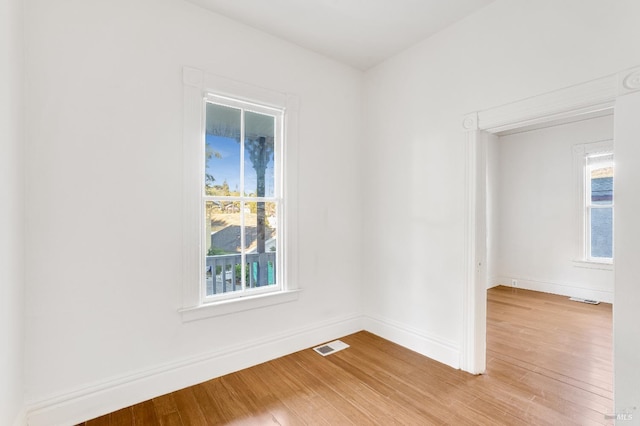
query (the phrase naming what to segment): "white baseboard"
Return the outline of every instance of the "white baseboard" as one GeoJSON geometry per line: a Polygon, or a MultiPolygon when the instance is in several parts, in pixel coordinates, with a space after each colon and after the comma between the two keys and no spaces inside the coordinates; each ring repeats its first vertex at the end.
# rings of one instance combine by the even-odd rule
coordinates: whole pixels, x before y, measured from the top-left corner
{"type": "Polygon", "coordinates": [[[460,369],[460,348],[456,343],[434,336],[427,335],[423,332],[391,320],[377,317],[364,316],[364,329],[385,339],[400,345],[456,369],[460,369]]]}
{"type": "Polygon", "coordinates": [[[586,288],[573,285],[554,282],[550,282],[531,279],[526,279],[515,277],[511,277],[501,276],[496,279],[496,285],[503,285],[509,287],[512,279],[516,279],[518,288],[571,297],[577,297],[587,299],[596,300],[607,303],[613,303],[614,291],[609,291],[597,289],[586,288]]]}
{"type": "Polygon", "coordinates": [[[497,278],[491,277],[490,277],[487,283],[487,289],[493,288],[498,286],[501,285],[505,285],[500,283],[497,278]]]}
{"type": "Polygon", "coordinates": [[[243,369],[301,350],[360,331],[365,330],[454,368],[459,369],[460,350],[457,344],[425,333],[391,320],[366,316],[356,315],[322,322],[294,330],[247,342],[239,346],[231,347],[117,377],[40,400],[28,402],[26,414],[16,421],[15,426],[33,426],[52,426],[76,424],[137,403],[243,369]]]}
{"type": "MultiPolygon", "coordinates": [[[[363,330],[362,316],[355,315],[321,322],[294,330],[247,342],[239,346],[230,347],[122,376],[40,400],[28,403],[26,416],[29,426],[52,426],[76,424],[137,403],[246,368],[301,350],[363,330]]],[[[21,423],[17,421],[16,426],[24,426],[25,422],[21,423]]]]}
{"type": "Polygon", "coordinates": [[[27,426],[27,419],[26,410],[24,407],[18,414],[18,415],[12,424],[14,426],[27,426]]]}

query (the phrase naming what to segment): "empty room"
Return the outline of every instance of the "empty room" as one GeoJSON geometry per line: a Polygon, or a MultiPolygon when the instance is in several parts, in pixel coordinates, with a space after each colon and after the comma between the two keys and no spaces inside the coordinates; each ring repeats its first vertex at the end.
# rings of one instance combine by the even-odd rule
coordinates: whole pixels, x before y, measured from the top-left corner
{"type": "MultiPolygon", "coordinates": [[[[640,333],[639,249],[640,115],[640,2],[629,0],[296,1],[292,0],[0,0],[0,175],[0,425],[151,424],[593,424],[640,424],[640,333]],[[511,296],[513,280],[519,292],[598,300],[612,308],[611,366],[609,395],[550,375],[534,380],[544,366],[508,365],[496,344],[496,322],[505,320],[507,301],[485,290],[498,283],[511,296]],[[610,139],[615,172],[615,209],[601,193],[589,207],[599,218],[610,213],[612,252],[587,250],[577,200],[543,190],[552,199],[525,199],[524,171],[552,180],[550,165],[556,159],[597,169],[602,151],[587,145],[610,139]],[[601,121],[573,141],[561,136],[558,158],[517,130],[530,125],[542,133],[591,122],[577,117],[601,121]],[[612,262],[590,262],[586,254],[612,258],[612,262]],[[560,218],[553,209],[562,204],[572,209],[560,218]],[[544,157],[511,149],[519,143],[544,157]],[[542,266],[543,260],[560,258],[565,263],[542,266]],[[580,164],[572,147],[584,147],[580,164]],[[545,236],[538,223],[553,224],[545,236]]],[[[586,361],[588,346],[564,347],[559,352],[586,361]]],[[[582,182],[571,168],[566,189],[579,194],[582,182]]],[[[534,340],[541,354],[548,341],[534,340]]],[[[593,179],[608,179],[604,170],[593,179]]]]}
{"type": "Polygon", "coordinates": [[[599,411],[592,420],[613,415],[612,405],[613,393],[612,349],[613,255],[613,117],[611,109],[498,133],[487,146],[488,275],[489,285],[487,323],[487,376],[499,369],[512,368],[522,382],[536,383],[548,393],[573,394],[579,406],[573,408],[582,415],[590,411],[599,411]]]}

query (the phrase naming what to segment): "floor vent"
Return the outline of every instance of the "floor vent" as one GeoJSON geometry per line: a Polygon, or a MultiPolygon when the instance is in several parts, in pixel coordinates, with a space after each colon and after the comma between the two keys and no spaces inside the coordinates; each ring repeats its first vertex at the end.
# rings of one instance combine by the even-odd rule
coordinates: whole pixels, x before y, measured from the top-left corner
{"type": "Polygon", "coordinates": [[[325,344],[321,345],[312,349],[323,356],[329,355],[341,350],[349,347],[349,345],[339,340],[338,340],[325,344]]]}
{"type": "Polygon", "coordinates": [[[599,301],[588,299],[573,297],[572,297],[568,299],[570,300],[588,304],[597,305],[601,302],[599,301]]]}

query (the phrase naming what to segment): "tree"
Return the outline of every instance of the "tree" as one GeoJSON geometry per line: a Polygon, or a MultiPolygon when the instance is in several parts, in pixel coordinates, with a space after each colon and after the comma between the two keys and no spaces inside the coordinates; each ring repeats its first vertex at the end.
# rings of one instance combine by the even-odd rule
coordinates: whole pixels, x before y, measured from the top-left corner
{"type": "MultiPolygon", "coordinates": [[[[266,138],[262,136],[255,140],[247,140],[245,143],[245,150],[249,153],[249,158],[256,173],[257,180],[256,197],[264,197],[266,193],[265,188],[266,172],[267,166],[273,154],[274,147],[272,142],[268,143],[266,138]]],[[[258,253],[264,253],[265,249],[265,201],[259,201],[256,203],[257,225],[257,249],[258,253]]]]}
{"type": "MultiPolygon", "coordinates": [[[[257,180],[256,197],[265,197],[266,172],[267,166],[274,153],[274,147],[273,138],[268,142],[266,137],[262,136],[256,139],[245,141],[245,151],[249,154],[249,158],[256,173],[257,180]]],[[[268,277],[267,268],[267,263],[264,257],[260,255],[265,253],[266,229],[265,201],[257,201],[256,206],[257,228],[256,245],[256,250],[259,255],[258,278],[258,286],[266,285],[268,277]]]]}
{"type": "MultiPolygon", "coordinates": [[[[205,156],[206,157],[205,161],[206,161],[214,157],[220,159],[222,158],[222,155],[218,152],[208,145],[206,145],[205,156]]],[[[207,173],[206,175],[205,173],[205,185],[207,188],[213,185],[213,182],[215,182],[215,180],[214,176],[207,173]]]]}
{"type": "MultiPolygon", "coordinates": [[[[243,144],[245,158],[250,162],[256,173],[256,197],[261,198],[266,196],[266,174],[267,168],[274,155],[274,145],[275,121],[273,115],[243,110],[236,107],[213,103],[207,103],[205,134],[213,136],[232,139],[239,143],[244,139],[243,144]]],[[[256,251],[259,255],[258,286],[268,284],[267,263],[264,256],[266,241],[266,206],[264,201],[256,201],[256,251]]],[[[215,178],[207,174],[205,178],[206,190],[208,195],[223,195],[218,190],[218,185],[214,185],[215,178]]],[[[207,149],[207,160],[214,157],[221,158],[220,154],[216,153],[212,150],[207,149]]],[[[254,189],[241,188],[242,196],[247,196],[254,189]]]]}

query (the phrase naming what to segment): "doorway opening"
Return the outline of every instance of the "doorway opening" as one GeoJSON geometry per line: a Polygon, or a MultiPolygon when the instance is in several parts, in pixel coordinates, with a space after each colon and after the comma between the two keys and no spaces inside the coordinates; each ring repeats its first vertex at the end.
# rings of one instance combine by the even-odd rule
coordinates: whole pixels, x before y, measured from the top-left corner
{"type": "MultiPolygon", "coordinates": [[[[613,292],[613,185],[613,111],[605,110],[598,113],[489,135],[486,144],[487,311],[487,375],[510,374],[527,384],[535,383],[545,395],[570,404],[567,395],[584,404],[593,403],[591,420],[601,420],[613,411],[613,375],[612,314],[613,292]],[[570,297],[601,301],[597,306],[570,301],[570,297]],[[591,214],[592,203],[601,211],[591,214]]],[[[531,410],[553,409],[544,397],[531,410]]],[[[580,409],[571,416],[582,416],[580,409]]],[[[538,390],[533,386],[530,390],[535,395],[538,390]]]]}
{"type": "Polygon", "coordinates": [[[545,127],[554,122],[567,121],[577,121],[594,116],[611,114],[618,97],[640,90],[633,77],[640,74],[640,69],[636,68],[552,92],[482,111],[477,111],[463,117],[462,126],[466,136],[466,211],[465,238],[465,286],[463,294],[463,330],[460,363],[462,369],[473,374],[482,374],[486,368],[486,313],[488,273],[487,252],[487,147],[489,140],[504,132],[517,131],[535,126],[545,127]]]}

